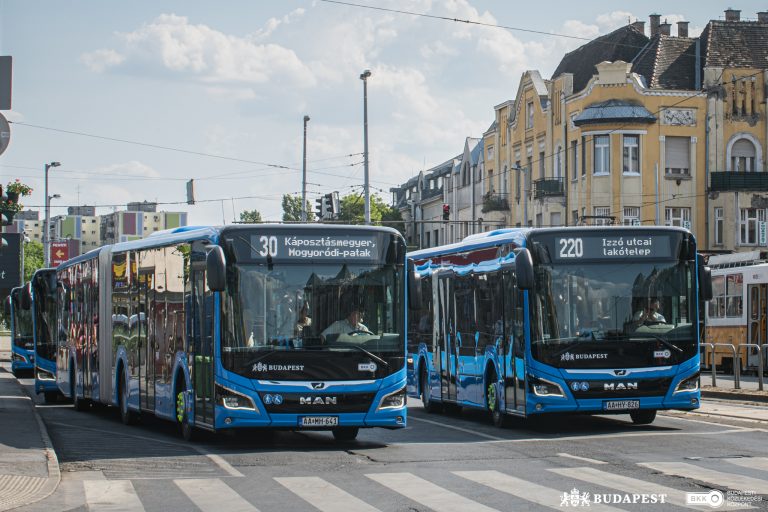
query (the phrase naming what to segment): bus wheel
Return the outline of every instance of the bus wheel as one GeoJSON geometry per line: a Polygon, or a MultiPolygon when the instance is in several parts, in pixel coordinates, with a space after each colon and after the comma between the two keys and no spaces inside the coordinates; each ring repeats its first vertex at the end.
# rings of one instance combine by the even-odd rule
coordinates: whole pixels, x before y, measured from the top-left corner
{"type": "Polygon", "coordinates": [[[133,424],[136,419],[136,413],[132,411],[128,408],[128,391],[122,371],[119,378],[119,391],[118,395],[120,414],[123,424],[128,425],[133,424]]]}
{"type": "Polygon", "coordinates": [[[176,397],[176,419],[178,423],[181,435],[182,435],[183,439],[190,442],[196,440],[196,432],[194,428],[190,423],[189,419],[189,415],[185,406],[184,391],[178,391],[176,397]]]}
{"type": "Polygon", "coordinates": [[[657,412],[656,410],[644,409],[646,410],[639,410],[630,412],[630,416],[634,424],[641,425],[651,424],[655,419],[657,412]]]}
{"type": "Polygon", "coordinates": [[[58,392],[52,391],[47,391],[45,392],[44,393],[44,399],[46,404],[52,404],[57,402],[58,400],[58,392]]]}
{"type": "Polygon", "coordinates": [[[357,436],[359,431],[359,427],[339,427],[332,430],[334,438],[338,441],[350,441],[355,440],[357,436]]]}
{"type": "Polygon", "coordinates": [[[86,410],[87,406],[86,401],[77,397],[76,392],[75,377],[74,370],[70,370],[70,388],[73,405],[75,411],[82,411],[86,410]]]}
{"type": "Polygon", "coordinates": [[[510,420],[509,416],[503,412],[500,396],[497,391],[496,378],[494,374],[491,374],[492,379],[489,380],[486,390],[486,395],[487,407],[491,415],[493,425],[499,428],[506,428],[509,426],[510,420]]]}
{"type": "Polygon", "coordinates": [[[423,368],[420,373],[420,378],[421,396],[424,410],[430,413],[434,413],[439,412],[439,405],[434,403],[431,398],[427,380],[427,373],[423,368]]]}

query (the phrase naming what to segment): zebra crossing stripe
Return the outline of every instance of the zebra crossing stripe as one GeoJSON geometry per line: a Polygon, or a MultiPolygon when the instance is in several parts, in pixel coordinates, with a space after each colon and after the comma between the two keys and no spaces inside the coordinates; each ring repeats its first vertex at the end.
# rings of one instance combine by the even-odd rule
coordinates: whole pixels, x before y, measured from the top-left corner
{"type": "Polygon", "coordinates": [[[202,512],[218,512],[224,510],[228,512],[259,512],[256,508],[220,479],[178,479],[173,482],[202,512]]]}
{"type": "Polygon", "coordinates": [[[410,473],[377,473],[364,475],[369,478],[410,499],[438,512],[497,512],[496,510],[459,495],[410,473]]]}
{"type": "Polygon", "coordinates": [[[85,480],[83,483],[87,507],[90,512],[144,512],[144,508],[130,480],[85,480]]]}
{"type": "MultiPolygon", "coordinates": [[[[493,470],[482,470],[480,471],[453,471],[456,475],[499,491],[507,493],[527,501],[561,511],[562,498],[567,489],[554,489],[493,470]]],[[[588,510],[606,512],[619,512],[621,509],[597,503],[591,503],[588,510]]]]}
{"type": "Polygon", "coordinates": [[[336,486],[318,477],[274,477],[276,481],[322,512],[334,512],[341,510],[355,512],[379,512],[379,510],[336,486]]]}
{"type": "MultiPolygon", "coordinates": [[[[610,488],[628,494],[646,494],[653,495],[664,494],[666,503],[684,507],[688,507],[685,496],[685,492],[680,490],[655,483],[615,474],[589,467],[580,467],[576,468],[551,468],[550,471],[566,477],[583,481],[592,484],[610,488]]],[[[752,508],[748,506],[729,506],[729,508],[737,509],[752,508]]]]}
{"type": "Polygon", "coordinates": [[[678,476],[693,480],[705,482],[711,484],[716,488],[721,488],[726,487],[734,490],[747,491],[752,491],[758,494],[768,494],[768,480],[760,479],[737,474],[718,471],[700,467],[693,464],[678,462],[655,462],[651,463],[638,463],[640,465],[659,472],[669,475],[678,476]]]}
{"type": "Polygon", "coordinates": [[[732,458],[728,458],[722,459],[725,461],[735,465],[747,468],[760,470],[763,471],[768,471],[768,457],[737,457],[732,458]]]}

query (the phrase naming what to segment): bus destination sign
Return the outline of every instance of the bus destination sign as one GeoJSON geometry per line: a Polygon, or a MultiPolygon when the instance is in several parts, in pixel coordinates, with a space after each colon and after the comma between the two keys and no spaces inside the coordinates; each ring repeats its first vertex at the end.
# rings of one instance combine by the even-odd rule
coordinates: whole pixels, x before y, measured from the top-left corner
{"type": "Polygon", "coordinates": [[[554,259],[561,260],[597,259],[608,260],[614,258],[618,259],[633,258],[643,259],[650,258],[669,258],[672,254],[671,245],[672,241],[669,236],[659,235],[627,234],[623,235],[581,236],[554,236],[554,259]]]}
{"type": "Polygon", "coordinates": [[[364,236],[330,235],[323,236],[307,234],[291,235],[265,235],[253,234],[251,238],[251,257],[255,259],[273,258],[278,259],[309,259],[365,261],[374,261],[380,257],[380,246],[381,239],[377,236],[364,236]]]}

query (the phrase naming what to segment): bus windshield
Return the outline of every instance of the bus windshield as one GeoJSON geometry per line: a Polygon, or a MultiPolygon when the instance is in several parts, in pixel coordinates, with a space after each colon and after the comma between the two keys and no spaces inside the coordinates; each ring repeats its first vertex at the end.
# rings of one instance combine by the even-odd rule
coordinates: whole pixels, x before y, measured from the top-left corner
{"type": "MultiPolygon", "coordinates": [[[[350,372],[340,369],[346,364],[355,366],[372,363],[377,379],[402,368],[405,348],[403,337],[404,328],[402,266],[393,264],[329,262],[315,264],[285,263],[272,264],[238,263],[231,266],[228,275],[228,285],[223,307],[222,358],[225,369],[252,377],[260,362],[276,361],[276,357],[302,367],[304,359],[331,354],[337,357],[328,360],[328,366],[325,377],[331,378],[336,370],[339,380],[350,372]]],[[[291,379],[319,378],[324,375],[296,371],[291,379]]]]}
{"type": "Polygon", "coordinates": [[[534,358],[549,365],[566,368],[614,368],[663,366],[680,363],[696,355],[696,305],[693,298],[694,263],[689,261],[583,262],[577,264],[541,264],[536,267],[536,286],[532,304],[531,346],[534,358]]]}

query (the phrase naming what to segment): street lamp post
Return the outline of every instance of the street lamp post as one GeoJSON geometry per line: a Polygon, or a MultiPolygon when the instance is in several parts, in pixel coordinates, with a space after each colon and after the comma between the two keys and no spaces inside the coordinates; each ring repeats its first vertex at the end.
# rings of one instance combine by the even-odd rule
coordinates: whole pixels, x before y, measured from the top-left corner
{"type": "Polygon", "coordinates": [[[23,286],[25,281],[25,252],[26,244],[30,242],[30,238],[26,234],[26,232],[22,232],[20,241],[21,249],[21,267],[20,282],[20,286],[23,286]]]}
{"type": "Polygon", "coordinates": [[[301,221],[303,222],[307,222],[306,196],[307,174],[306,170],[307,136],[307,124],[310,118],[307,114],[303,118],[303,167],[302,190],[301,221]]]}
{"type": "Polygon", "coordinates": [[[50,199],[48,195],[48,172],[51,167],[57,167],[61,165],[60,162],[54,161],[44,165],[44,183],[45,205],[45,215],[43,239],[44,259],[46,269],[50,266],[50,243],[49,228],[50,206],[50,199]]]}
{"type": "Polygon", "coordinates": [[[365,224],[370,225],[371,221],[370,212],[369,176],[368,140],[368,127],[367,104],[367,80],[371,75],[370,70],[366,70],[360,75],[360,79],[363,80],[364,88],[364,200],[365,198],[364,207],[365,224]]]}

